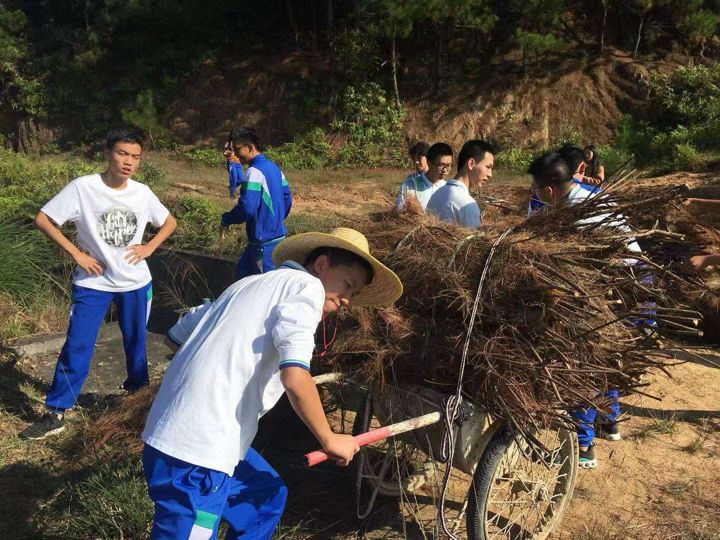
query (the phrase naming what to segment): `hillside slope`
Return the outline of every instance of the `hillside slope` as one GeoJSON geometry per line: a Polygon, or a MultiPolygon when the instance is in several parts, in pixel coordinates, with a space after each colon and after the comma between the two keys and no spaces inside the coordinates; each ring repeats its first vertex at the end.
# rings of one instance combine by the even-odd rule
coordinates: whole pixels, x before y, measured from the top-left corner
{"type": "MultiPolygon", "coordinates": [[[[416,96],[404,96],[407,113],[405,129],[407,139],[445,140],[455,145],[474,137],[493,137],[505,146],[543,147],[563,134],[578,131],[587,141],[608,142],[624,113],[642,117],[647,78],[652,70],[667,71],[677,63],[669,61],[640,61],[621,51],[610,49],[604,55],[590,63],[574,58],[537,67],[526,78],[520,74],[516,64],[504,63],[491,66],[470,77],[448,76],[438,96],[430,95],[431,81],[400,82],[401,95],[412,87],[416,96]]],[[[320,57],[306,52],[284,57],[237,60],[227,53],[205,64],[181,83],[177,98],[171,106],[170,125],[177,138],[184,144],[211,144],[236,125],[256,125],[270,144],[285,142],[304,129],[316,125],[328,125],[333,95],[327,63],[320,57]]]]}

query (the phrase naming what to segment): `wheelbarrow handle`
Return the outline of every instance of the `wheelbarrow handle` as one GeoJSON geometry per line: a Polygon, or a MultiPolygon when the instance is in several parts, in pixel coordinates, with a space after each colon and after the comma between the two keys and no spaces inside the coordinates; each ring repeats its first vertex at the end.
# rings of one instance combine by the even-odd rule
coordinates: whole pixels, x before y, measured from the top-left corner
{"type": "MultiPolygon", "coordinates": [[[[432,412],[419,417],[413,418],[363,433],[354,437],[360,447],[394,436],[439,422],[442,417],[440,412],[432,412]]],[[[312,467],[329,459],[328,454],[320,449],[306,454],[307,466],[312,467]]]]}

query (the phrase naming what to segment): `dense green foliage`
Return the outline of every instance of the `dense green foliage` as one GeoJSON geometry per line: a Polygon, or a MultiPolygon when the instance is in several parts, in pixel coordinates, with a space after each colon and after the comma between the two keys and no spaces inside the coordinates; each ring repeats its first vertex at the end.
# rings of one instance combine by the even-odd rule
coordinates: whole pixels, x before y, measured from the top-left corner
{"type": "Polygon", "coordinates": [[[461,75],[481,78],[488,68],[500,64],[528,75],[535,65],[570,54],[584,60],[610,45],[641,53],[683,48],[685,52],[710,57],[719,55],[717,2],[709,0],[510,0],[503,2],[488,0],[361,0],[237,1],[157,0],[150,2],[110,0],[7,0],[0,4],[0,107],[7,115],[0,119],[0,135],[13,136],[20,120],[37,117],[64,129],[64,143],[93,141],[110,126],[123,122],[144,130],[153,146],[166,149],[174,144],[168,128],[168,112],[180,79],[210,60],[238,61],[308,50],[313,62],[327,62],[328,76],[308,81],[290,108],[299,110],[306,119],[288,128],[297,139],[282,151],[288,163],[312,167],[328,164],[386,163],[395,159],[394,149],[383,148],[396,142],[395,124],[402,119],[402,100],[432,91],[441,97],[444,83],[461,75]],[[347,141],[347,148],[324,154],[308,163],[299,157],[305,144],[320,149],[312,120],[321,102],[323,120],[334,125],[330,140],[347,141]],[[388,123],[380,129],[358,109],[367,104],[385,111],[388,123]],[[363,103],[353,111],[349,96],[363,103]]]}
{"type": "Polygon", "coordinates": [[[627,115],[618,128],[614,142],[616,148],[635,155],[638,164],[662,170],[696,168],[709,159],[717,159],[716,155],[720,150],[720,65],[707,66],[681,67],[667,74],[652,74],[649,83],[649,119],[639,123],[627,115]]]}

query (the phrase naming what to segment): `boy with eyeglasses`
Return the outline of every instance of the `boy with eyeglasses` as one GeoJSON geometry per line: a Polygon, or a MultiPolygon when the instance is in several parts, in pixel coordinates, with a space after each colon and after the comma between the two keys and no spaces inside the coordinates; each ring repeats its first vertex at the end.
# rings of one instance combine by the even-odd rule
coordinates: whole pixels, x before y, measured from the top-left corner
{"type": "Polygon", "coordinates": [[[432,196],[427,207],[427,212],[437,216],[442,221],[473,229],[479,228],[481,224],[481,212],[478,204],[470,193],[470,188],[477,190],[481,188],[488,179],[492,177],[495,150],[491,144],[482,140],[470,140],[463,145],[458,158],[458,172],[455,178],[450,180],[432,196]]]}
{"type": "Polygon", "coordinates": [[[420,175],[410,175],[402,185],[396,201],[396,209],[401,212],[405,207],[407,197],[415,196],[424,211],[432,195],[445,184],[445,178],[452,166],[453,160],[453,150],[447,143],[436,143],[426,149],[426,157],[415,161],[417,168],[422,168],[424,163],[424,172],[420,175]]]}
{"type": "Polygon", "coordinates": [[[281,170],[261,152],[261,145],[259,137],[254,131],[240,128],[231,131],[229,144],[226,150],[226,157],[234,156],[240,164],[228,163],[231,180],[230,190],[233,190],[233,174],[241,175],[241,164],[248,166],[240,185],[241,194],[235,207],[222,215],[220,226],[220,236],[224,236],[226,228],[233,224],[245,223],[248,243],[236,266],[234,280],[239,280],[247,276],[264,273],[275,268],[272,259],[272,251],[277,244],[285,238],[286,232],[284,221],[289,214],[292,203],[291,191],[287,180],[281,170]]]}

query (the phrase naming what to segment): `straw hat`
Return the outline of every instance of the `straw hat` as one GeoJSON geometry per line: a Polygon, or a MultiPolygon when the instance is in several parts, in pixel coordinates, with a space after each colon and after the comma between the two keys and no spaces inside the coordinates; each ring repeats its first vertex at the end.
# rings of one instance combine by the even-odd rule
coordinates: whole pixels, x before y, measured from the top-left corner
{"type": "Polygon", "coordinates": [[[357,295],[353,296],[351,303],[357,306],[385,306],[390,305],[402,295],[403,287],[397,275],[376,259],[370,253],[368,241],[364,235],[353,229],[340,227],[335,229],[328,234],[316,232],[303,233],[294,235],[283,240],[273,249],[272,258],[276,266],[289,259],[303,264],[312,251],[321,247],[327,247],[340,248],[352,252],[366,260],[372,267],[374,271],[372,282],[363,288],[357,295]]]}

